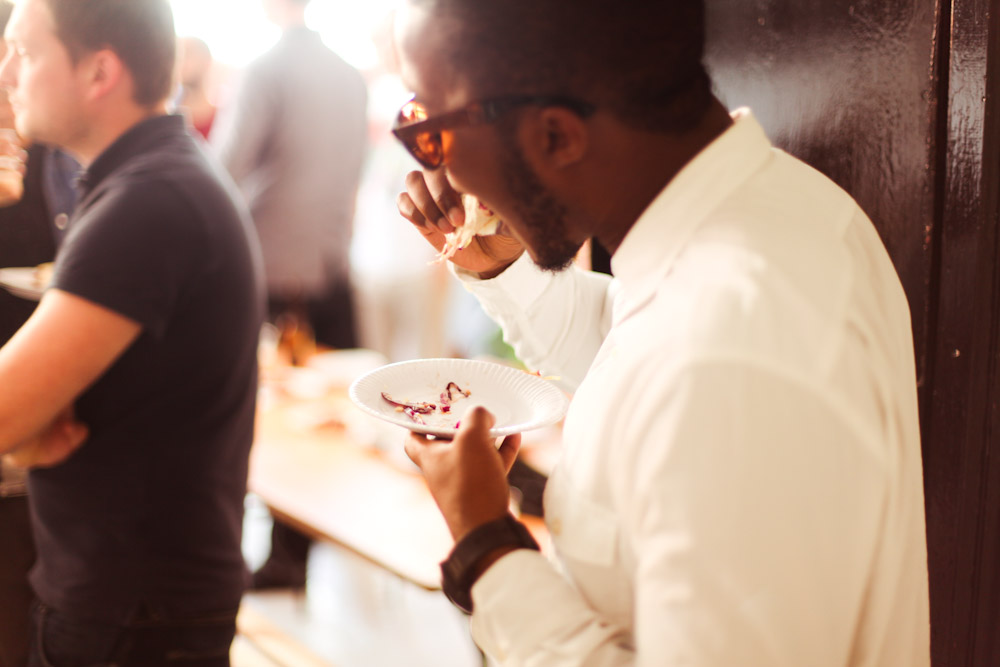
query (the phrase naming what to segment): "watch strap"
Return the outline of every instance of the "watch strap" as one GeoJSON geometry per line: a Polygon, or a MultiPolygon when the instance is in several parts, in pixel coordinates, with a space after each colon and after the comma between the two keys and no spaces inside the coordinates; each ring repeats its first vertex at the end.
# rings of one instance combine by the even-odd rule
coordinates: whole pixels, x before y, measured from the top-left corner
{"type": "Polygon", "coordinates": [[[477,578],[477,566],[482,558],[499,548],[508,546],[535,550],[539,550],[539,546],[525,526],[508,513],[504,517],[481,525],[471,531],[456,544],[449,556],[441,565],[443,592],[454,604],[467,613],[471,613],[473,608],[471,589],[477,578]]]}

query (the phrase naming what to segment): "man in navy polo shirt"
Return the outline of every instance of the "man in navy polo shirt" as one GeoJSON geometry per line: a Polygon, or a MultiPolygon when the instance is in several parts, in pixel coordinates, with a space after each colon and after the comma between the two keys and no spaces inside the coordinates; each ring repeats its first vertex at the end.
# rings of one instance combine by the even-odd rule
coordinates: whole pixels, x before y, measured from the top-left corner
{"type": "Polygon", "coordinates": [[[174,31],[168,0],[26,0],[19,4],[4,35],[12,48],[0,69],[0,82],[10,93],[20,135],[63,148],[84,166],[79,203],[57,258],[53,281],[31,318],[0,351],[0,450],[27,467],[38,559],[30,577],[37,599],[31,664],[226,665],[245,574],[240,548],[242,509],[255,403],[257,339],[263,308],[258,249],[245,212],[235,204],[232,187],[189,137],[182,118],[165,114],[174,58],[174,31]]]}

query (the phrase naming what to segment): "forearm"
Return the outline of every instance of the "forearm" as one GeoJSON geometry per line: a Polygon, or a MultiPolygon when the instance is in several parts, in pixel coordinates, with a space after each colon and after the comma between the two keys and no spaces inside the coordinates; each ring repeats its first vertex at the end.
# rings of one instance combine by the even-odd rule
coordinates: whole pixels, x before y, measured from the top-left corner
{"type": "MultiPolygon", "coordinates": [[[[29,446],[55,421],[58,415],[64,412],[72,405],[73,397],[67,396],[64,387],[43,385],[33,373],[28,359],[18,353],[20,347],[15,337],[0,352],[0,455],[10,454],[29,446]]],[[[42,369],[41,376],[47,372],[42,369]]]]}
{"type": "Polygon", "coordinates": [[[78,397],[109,368],[140,333],[140,327],[137,323],[95,304],[59,290],[49,290],[32,316],[0,351],[0,454],[9,452],[34,440],[46,433],[61,416],[66,414],[78,397]]]}

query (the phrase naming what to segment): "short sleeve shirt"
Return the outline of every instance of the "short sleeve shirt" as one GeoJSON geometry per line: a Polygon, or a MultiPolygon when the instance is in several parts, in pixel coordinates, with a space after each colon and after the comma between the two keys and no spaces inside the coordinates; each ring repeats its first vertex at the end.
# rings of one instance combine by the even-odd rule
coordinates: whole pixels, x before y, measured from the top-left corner
{"type": "Polygon", "coordinates": [[[124,623],[143,604],[175,617],[237,608],[245,578],[240,539],[248,455],[253,433],[257,373],[256,349],[263,304],[259,249],[245,210],[237,201],[232,184],[191,139],[180,116],[158,116],[145,120],[124,134],[95,161],[80,180],[81,199],[56,262],[53,286],[140,323],[141,335],[76,402],[76,416],[90,427],[90,437],[83,447],[60,466],[31,472],[29,483],[38,558],[30,579],[40,600],[57,610],[83,617],[124,623]]]}

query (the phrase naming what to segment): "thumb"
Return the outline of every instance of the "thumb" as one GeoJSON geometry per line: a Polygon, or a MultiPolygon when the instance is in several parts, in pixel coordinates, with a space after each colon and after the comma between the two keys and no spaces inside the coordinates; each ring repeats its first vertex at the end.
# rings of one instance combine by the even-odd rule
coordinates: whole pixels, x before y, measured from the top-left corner
{"type": "Polygon", "coordinates": [[[467,440],[471,441],[488,437],[488,433],[496,421],[494,415],[481,406],[474,406],[463,415],[458,432],[458,440],[463,442],[467,440]],[[461,438],[466,434],[472,434],[478,437],[470,438],[461,438]]]}

